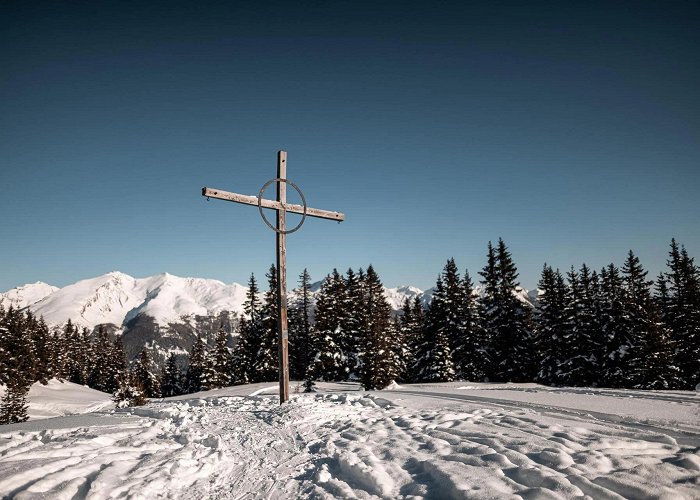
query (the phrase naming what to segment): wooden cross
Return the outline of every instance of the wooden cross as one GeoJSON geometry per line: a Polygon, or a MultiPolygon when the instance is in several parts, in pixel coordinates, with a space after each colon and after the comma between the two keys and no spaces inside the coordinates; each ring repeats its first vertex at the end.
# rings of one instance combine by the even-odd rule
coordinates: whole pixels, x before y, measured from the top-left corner
{"type": "Polygon", "coordinates": [[[245,204],[257,206],[266,224],[276,232],[277,254],[277,261],[278,337],[280,404],[289,400],[288,332],[287,304],[286,287],[286,235],[299,229],[307,216],[335,220],[341,223],[346,217],[341,213],[311,208],[307,207],[305,199],[299,188],[286,178],[286,167],[287,153],[279,150],[277,165],[277,178],[272,179],[265,184],[257,197],[244,195],[206,187],[202,188],[202,195],[208,198],[215,198],[245,204]],[[299,192],[304,205],[289,204],[286,201],[286,184],[290,184],[299,192]],[[302,221],[294,228],[287,231],[286,218],[286,212],[302,214],[302,221]],[[277,183],[277,196],[276,201],[264,199],[263,195],[266,188],[273,183],[277,183]],[[262,208],[276,209],[276,227],[272,226],[264,216],[262,208]]]}

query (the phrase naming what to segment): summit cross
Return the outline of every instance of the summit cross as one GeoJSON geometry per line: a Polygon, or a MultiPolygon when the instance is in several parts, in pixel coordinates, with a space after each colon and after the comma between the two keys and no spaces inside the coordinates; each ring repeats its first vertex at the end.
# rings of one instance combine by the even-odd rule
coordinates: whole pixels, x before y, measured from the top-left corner
{"type": "Polygon", "coordinates": [[[257,206],[265,223],[276,232],[277,262],[277,283],[278,319],[277,317],[278,335],[279,382],[280,403],[288,402],[289,396],[288,331],[286,280],[286,235],[298,230],[304,222],[307,216],[333,220],[340,222],[345,219],[344,213],[322,210],[308,207],[304,196],[298,187],[286,177],[287,155],[286,151],[278,151],[277,177],[269,180],[261,189],[258,196],[244,195],[206,187],[202,188],[202,196],[249,205],[257,206]],[[303,205],[287,204],[286,191],[287,184],[291,185],[300,195],[303,205]],[[302,218],[298,225],[288,231],[286,223],[286,212],[302,214],[302,218]],[[273,183],[277,184],[277,193],[276,200],[263,199],[264,191],[273,183]],[[276,226],[271,225],[264,214],[263,209],[272,209],[276,211],[276,226]]]}

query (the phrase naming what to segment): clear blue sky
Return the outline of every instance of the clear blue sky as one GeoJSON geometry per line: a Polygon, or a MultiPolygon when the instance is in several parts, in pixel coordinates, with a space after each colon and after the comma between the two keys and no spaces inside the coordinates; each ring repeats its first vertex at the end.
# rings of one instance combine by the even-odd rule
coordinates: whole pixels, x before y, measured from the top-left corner
{"type": "Polygon", "coordinates": [[[564,269],[585,262],[596,268],[622,260],[632,247],[652,274],[664,268],[669,241],[674,236],[700,259],[700,5],[696,2],[319,2],[84,2],[3,2],[0,11],[0,155],[0,291],[39,279],[59,286],[116,269],[140,277],[161,272],[242,282],[254,271],[260,279],[274,258],[274,233],[264,226],[255,208],[200,197],[202,185],[253,195],[275,172],[276,150],[288,150],[288,177],[301,186],[311,206],[346,212],[344,224],[312,219],[288,239],[290,282],[307,266],[315,280],[333,269],[374,265],[387,285],[409,284],[430,288],[449,256],[475,274],[484,266],[487,241],[503,237],[513,253],[524,287],[534,287],[544,262],[564,269]]]}

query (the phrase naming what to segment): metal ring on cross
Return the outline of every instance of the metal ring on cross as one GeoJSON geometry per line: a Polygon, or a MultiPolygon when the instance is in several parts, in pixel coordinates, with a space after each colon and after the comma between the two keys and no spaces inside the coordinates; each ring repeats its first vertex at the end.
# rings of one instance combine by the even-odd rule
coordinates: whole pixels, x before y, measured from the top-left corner
{"type": "Polygon", "coordinates": [[[278,233],[286,235],[297,231],[303,224],[307,216],[307,204],[304,195],[295,183],[287,179],[279,178],[273,178],[266,182],[261,189],[257,198],[259,211],[263,220],[269,228],[278,233]],[[303,211],[302,218],[298,225],[290,230],[280,231],[270,223],[263,212],[262,202],[264,191],[274,182],[284,182],[293,187],[300,195],[303,205],[303,211]]]}

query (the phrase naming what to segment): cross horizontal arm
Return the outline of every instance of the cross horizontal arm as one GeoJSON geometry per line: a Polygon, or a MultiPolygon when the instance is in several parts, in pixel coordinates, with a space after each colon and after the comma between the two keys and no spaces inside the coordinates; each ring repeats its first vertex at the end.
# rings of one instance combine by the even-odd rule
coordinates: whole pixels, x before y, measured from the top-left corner
{"type": "MultiPolygon", "coordinates": [[[[234,193],[212,188],[204,187],[202,190],[202,196],[256,206],[258,206],[258,198],[254,196],[245,195],[234,193]]],[[[260,204],[263,208],[275,209],[277,210],[284,209],[288,212],[303,214],[305,209],[302,205],[282,203],[273,200],[269,200],[262,198],[260,204]]],[[[339,221],[343,221],[345,217],[343,213],[323,210],[307,207],[306,212],[308,216],[339,221]]]]}

